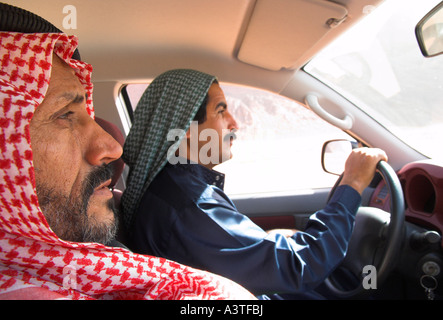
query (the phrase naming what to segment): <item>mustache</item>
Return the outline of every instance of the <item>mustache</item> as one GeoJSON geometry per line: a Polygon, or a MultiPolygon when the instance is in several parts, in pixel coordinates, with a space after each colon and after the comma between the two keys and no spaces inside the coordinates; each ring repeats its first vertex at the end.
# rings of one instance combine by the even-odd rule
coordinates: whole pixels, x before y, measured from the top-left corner
{"type": "Polygon", "coordinates": [[[230,141],[232,138],[232,140],[236,140],[237,139],[236,130],[232,130],[230,133],[226,134],[223,140],[226,142],[230,141]]]}
{"type": "Polygon", "coordinates": [[[85,200],[89,198],[93,193],[96,188],[100,185],[113,177],[114,171],[113,167],[109,164],[105,164],[94,168],[88,175],[85,180],[83,188],[83,193],[85,200]]]}

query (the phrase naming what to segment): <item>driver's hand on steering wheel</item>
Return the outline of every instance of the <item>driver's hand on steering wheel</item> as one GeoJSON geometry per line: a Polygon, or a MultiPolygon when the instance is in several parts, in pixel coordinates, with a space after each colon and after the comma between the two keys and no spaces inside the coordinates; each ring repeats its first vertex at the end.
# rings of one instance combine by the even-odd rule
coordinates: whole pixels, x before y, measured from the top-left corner
{"type": "Polygon", "coordinates": [[[345,167],[340,185],[348,185],[352,187],[361,194],[362,194],[364,190],[371,182],[375,174],[377,164],[382,160],[387,161],[388,159],[386,154],[383,150],[376,148],[357,148],[352,151],[346,162],[345,167]]]}

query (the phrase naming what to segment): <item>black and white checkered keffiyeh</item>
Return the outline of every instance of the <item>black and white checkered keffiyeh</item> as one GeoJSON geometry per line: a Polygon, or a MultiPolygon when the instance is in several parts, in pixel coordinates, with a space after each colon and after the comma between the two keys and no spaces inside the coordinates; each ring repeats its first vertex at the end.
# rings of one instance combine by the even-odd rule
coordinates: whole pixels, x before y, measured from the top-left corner
{"type": "Polygon", "coordinates": [[[184,133],[179,137],[180,141],[184,136],[203,101],[210,87],[216,78],[203,72],[187,69],[178,69],[165,72],[159,76],[151,83],[143,94],[134,113],[134,121],[124,146],[123,159],[130,169],[125,191],[122,197],[122,210],[124,223],[128,228],[134,219],[134,212],[138,207],[144,193],[155,177],[161,170],[178,147],[179,141],[168,141],[167,136],[171,130],[180,129],[184,133]]]}

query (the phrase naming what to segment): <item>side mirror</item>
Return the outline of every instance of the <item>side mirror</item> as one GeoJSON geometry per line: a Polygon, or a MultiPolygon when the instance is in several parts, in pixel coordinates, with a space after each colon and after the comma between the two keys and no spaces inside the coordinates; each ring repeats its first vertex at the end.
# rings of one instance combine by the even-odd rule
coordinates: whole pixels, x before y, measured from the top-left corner
{"type": "Polygon", "coordinates": [[[322,150],[322,166],[324,171],[331,174],[337,175],[341,175],[344,170],[346,161],[352,150],[358,146],[356,142],[351,141],[347,140],[338,139],[336,140],[331,140],[324,143],[322,150]]]}
{"type": "Polygon", "coordinates": [[[415,28],[415,32],[416,36],[420,49],[422,53],[425,57],[432,57],[443,53],[443,1],[435,7],[426,15],[422,18],[415,28]]]}

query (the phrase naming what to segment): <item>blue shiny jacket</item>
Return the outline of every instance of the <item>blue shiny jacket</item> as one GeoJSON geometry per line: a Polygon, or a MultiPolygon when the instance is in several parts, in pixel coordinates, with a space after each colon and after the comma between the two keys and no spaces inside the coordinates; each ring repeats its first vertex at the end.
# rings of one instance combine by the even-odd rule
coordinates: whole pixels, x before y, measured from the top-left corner
{"type": "Polygon", "coordinates": [[[353,227],[354,218],[361,201],[359,193],[349,186],[340,186],[326,207],[311,216],[304,232],[298,232],[290,238],[278,234],[270,235],[255,224],[246,216],[238,212],[234,204],[223,191],[224,175],[197,164],[168,164],[154,180],[143,197],[133,229],[129,232],[132,242],[132,249],[137,252],[164,257],[184,264],[216,273],[236,281],[255,294],[288,293],[297,293],[309,291],[317,287],[340,262],[344,257],[353,227]]]}

